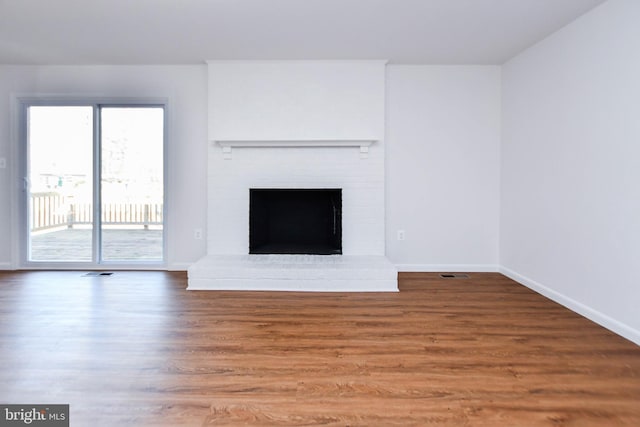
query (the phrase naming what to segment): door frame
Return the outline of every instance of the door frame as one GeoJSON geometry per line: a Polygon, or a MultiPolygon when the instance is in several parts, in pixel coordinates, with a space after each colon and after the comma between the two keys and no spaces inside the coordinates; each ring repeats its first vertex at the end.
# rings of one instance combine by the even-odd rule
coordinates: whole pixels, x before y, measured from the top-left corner
{"type": "Polygon", "coordinates": [[[25,96],[15,96],[14,129],[15,150],[13,154],[16,184],[14,187],[12,217],[12,261],[14,269],[49,270],[166,270],[168,263],[167,258],[168,250],[168,213],[167,204],[169,189],[168,160],[169,110],[167,98],[143,97],[102,97],[92,96],[80,97],[27,95],[25,96]],[[27,189],[28,153],[28,109],[32,106],[85,106],[93,108],[93,168],[94,190],[99,185],[101,173],[100,146],[100,107],[132,108],[157,107],[163,109],[163,227],[162,231],[163,245],[163,256],[161,261],[101,261],[99,257],[100,245],[99,237],[101,231],[98,226],[101,213],[100,194],[93,194],[94,214],[92,260],[84,262],[42,261],[29,261],[28,256],[28,237],[29,233],[27,189]]]}

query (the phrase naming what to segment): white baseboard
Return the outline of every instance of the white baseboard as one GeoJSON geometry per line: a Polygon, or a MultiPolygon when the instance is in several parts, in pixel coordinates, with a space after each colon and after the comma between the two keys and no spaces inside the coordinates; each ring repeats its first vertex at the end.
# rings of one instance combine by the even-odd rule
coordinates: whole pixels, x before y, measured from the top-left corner
{"type": "Polygon", "coordinates": [[[499,272],[499,268],[497,265],[487,264],[395,264],[395,265],[399,272],[499,272]]]}
{"type": "Polygon", "coordinates": [[[13,270],[12,263],[10,262],[0,262],[0,270],[13,270]]]}
{"type": "Polygon", "coordinates": [[[520,283],[538,293],[591,320],[619,335],[639,345],[640,345],[640,331],[633,328],[569,297],[551,289],[541,284],[506,267],[500,266],[500,272],[506,276],[520,283]]]}
{"type": "Polygon", "coordinates": [[[173,262],[168,265],[167,268],[168,271],[187,271],[189,267],[194,263],[190,262],[173,262]]]}

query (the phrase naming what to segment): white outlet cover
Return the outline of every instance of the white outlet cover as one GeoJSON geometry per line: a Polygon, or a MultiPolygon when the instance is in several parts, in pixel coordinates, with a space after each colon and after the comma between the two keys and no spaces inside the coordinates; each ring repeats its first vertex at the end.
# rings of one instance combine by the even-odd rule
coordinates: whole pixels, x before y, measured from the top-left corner
{"type": "Polygon", "coordinates": [[[7,163],[6,158],[0,158],[0,169],[5,169],[7,167],[7,163]]]}
{"type": "Polygon", "coordinates": [[[203,238],[203,233],[202,229],[194,229],[194,238],[197,240],[202,240],[203,238]]]}

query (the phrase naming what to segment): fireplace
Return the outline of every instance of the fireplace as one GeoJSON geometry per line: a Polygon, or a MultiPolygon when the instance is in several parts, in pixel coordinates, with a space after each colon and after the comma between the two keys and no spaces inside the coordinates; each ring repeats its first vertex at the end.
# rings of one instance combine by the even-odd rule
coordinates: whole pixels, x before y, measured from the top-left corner
{"type": "Polygon", "coordinates": [[[290,254],[331,255],[342,254],[342,189],[250,189],[249,238],[249,254],[290,254]]]}
{"type": "Polygon", "coordinates": [[[207,234],[207,254],[188,268],[188,290],[262,290],[330,292],[397,291],[397,269],[385,256],[385,90],[385,61],[210,61],[209,66],[209,114],[207,234]]]}

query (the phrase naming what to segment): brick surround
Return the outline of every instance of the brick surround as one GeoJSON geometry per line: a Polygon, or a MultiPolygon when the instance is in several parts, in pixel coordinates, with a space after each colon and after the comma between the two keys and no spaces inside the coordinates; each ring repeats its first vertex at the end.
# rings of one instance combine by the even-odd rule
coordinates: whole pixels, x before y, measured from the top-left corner
{"type": "Polygon", "coordinates": [[[250,148],[234,149],[233,158],[225,160],[221,149],[217,144],[211,144],[209,151],[209,163],[210,169],[208,183],[209,201],[208,220],[209,229],[208,240],[208,254],[232,254],[243,255],[248,253],[249,188],[341,188],[343,192],[343,254],[348,255],[384,255],[384,164],[383,151],[373,143],[368,158],[362,159],[358,148],[348,147],[324,147],[250,148]]]}

